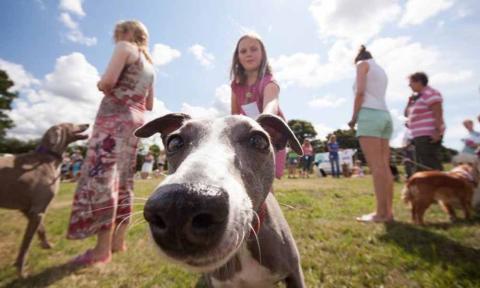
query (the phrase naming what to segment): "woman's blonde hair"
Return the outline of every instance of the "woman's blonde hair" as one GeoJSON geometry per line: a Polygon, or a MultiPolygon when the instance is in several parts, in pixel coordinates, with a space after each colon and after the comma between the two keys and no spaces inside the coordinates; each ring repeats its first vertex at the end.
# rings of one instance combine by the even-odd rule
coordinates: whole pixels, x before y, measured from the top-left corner
{"type": "Polygon", "coordinates": [[[244,67],[240,64],[239,59],[239,45],[242,40],[249,38],[258,41],[260,45],[262,53],[262,59],[259,68],[258,75],[257,79],[261,79],[266,75],[271,75],[272,71],[271,67],[268,62],[268,59],[265,47],[263,42],[259,36],[253,33],[249,33],[242,36],[238,41],[232,58],[232,62],[230,74],[230,79],[243,86],[246,82],[247,78],[244,67]]]}
{"type": "Polygon", "coordinates": [[[132,43],[139,47],[140,51],[144,54],[145,57],[150,63],[154,63],[148,51],[148,40],[149,36],[148,31],[144,24],[137,20],[125,20],[127,21],[122,21],[116,24],[114,31],[114,40],[117,41],[119,36],[124,33],[131,32],[133,37],[132,43]]]}

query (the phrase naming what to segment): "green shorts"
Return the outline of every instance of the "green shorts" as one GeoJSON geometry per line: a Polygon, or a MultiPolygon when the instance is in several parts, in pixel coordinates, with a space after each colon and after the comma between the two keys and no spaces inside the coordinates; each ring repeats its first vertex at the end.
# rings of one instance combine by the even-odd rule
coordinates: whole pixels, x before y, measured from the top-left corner
{"type": "Polygon", "coordinates": [[[390,139],[393,131],[393,125],[391,117],[389,111],[380,110],[369,108],[362,108],[359,112],[358,119],[358,123],[356,135],[357,137],[364,136],[376,137],[384,139],[390,139]]]}

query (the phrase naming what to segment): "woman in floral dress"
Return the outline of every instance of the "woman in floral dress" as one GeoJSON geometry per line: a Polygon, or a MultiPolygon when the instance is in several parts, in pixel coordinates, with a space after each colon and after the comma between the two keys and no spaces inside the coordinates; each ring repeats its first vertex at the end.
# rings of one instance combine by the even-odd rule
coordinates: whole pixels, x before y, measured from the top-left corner
{"type": "Polygon", "coordinates": [[[133,134],[134,130],[144,123],[144,110],[152,110],[154,95],[153,91],[154,73],[151,58],[148,53],[148,32],[144,25],[137,21],[125,21],[116,25],[114,35],[116,46],[106,72],[98,83],[98,89],[103,92],[104,96],[97,114],[91,137],[88,144],[88,150],[74,198],[67,238],[72,239],[81,239],[94,235],[98,236],[96,246],[75,258],[72,262],[78,265],[91,265],[97,263],[106,263],[110,261],[112,252],[122,251],[126,249],[124,238],[132,210],[133,178],[135,170],[136,152],[138,140],[133,134]]]}

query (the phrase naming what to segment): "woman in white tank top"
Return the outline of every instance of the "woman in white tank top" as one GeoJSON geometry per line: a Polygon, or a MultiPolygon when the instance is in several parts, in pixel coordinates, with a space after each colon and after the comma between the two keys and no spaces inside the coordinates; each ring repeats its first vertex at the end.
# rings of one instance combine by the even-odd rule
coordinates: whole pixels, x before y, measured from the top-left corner
{"type": "Polygon", "coordinates": [[[369,51],[362,45],[358,54],[355,59],[356,68],[355,98],[352,118],[348,124],[353,129],[357,124],[357,133],[362,151],[372,174],[376,199],[376,211],[372,213],[363,215],[357,218],[358,221],[365,222],[388,222],[393,221],[392,201],[393,197],[393,178],[389,167],[390,155],[389,139],[392,133],[392,121],[386,105],[385,98],[388,80],[385,71],[374,61],[369,51]]]}

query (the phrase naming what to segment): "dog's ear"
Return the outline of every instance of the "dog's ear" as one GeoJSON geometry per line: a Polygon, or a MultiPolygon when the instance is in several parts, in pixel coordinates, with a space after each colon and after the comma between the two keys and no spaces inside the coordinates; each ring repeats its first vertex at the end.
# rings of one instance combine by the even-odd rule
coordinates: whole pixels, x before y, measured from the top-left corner
{"type": "Polygon", "coordinates": [[[163,136],[167,135],[173,131],[179,128],[183,123],[192,118],[188,115],[183,113],[171,113],[155,119],[145,124],[137,129],[134,133],[135,136],[141,138],[146,138],[151,136],[156,133],[160,133],[163,136]]]}
{"type": "Polygon", "coordinates": [[[293,132],[289,127],[280,117],[270,114],[261,114],[256,120],[262,127],[270,136],[272,140],[274,148],[278,151],[284,149],[288,143],[291,149],[299,155],[303,155],[303,151],[301,146],[298,140],[293,132]]]}

